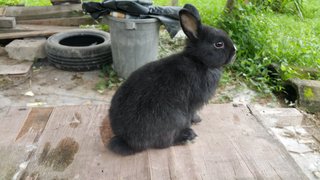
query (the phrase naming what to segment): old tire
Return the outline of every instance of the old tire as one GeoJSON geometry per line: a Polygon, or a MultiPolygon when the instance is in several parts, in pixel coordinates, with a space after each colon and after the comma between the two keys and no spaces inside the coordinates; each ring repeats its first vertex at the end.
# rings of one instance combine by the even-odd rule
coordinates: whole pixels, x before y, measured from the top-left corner
{"type": "Polygon", "coordinates": [[[49,62],[56,67],[63,70],[76,71],[86,71],[99,69],[104,65],[112,63],[111,42],[109,33],[103,31],[95,30],[81,29],[79,30],[75,30],[59,33],[56,34],[48,38],[46,45],[46,51],[49,62]]]}

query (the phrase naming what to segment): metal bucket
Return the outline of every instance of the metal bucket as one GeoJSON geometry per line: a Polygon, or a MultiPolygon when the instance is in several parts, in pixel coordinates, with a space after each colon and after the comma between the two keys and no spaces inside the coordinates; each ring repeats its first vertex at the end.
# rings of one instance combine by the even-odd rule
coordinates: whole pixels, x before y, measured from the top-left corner
{"type": "Polygon", "coordinates": [[[118,75],[124,78],[128,78],[131,73],[140,67],[148,63],[157,59],[158,53],[159,31],[160,24],[158,20],[154,18],[142,19],[123,19],[117,18],[110,16],[104,18],[105,22],[109,25],[110,29],[111,41],[111,45],[113,60],[114,68],[118,75]]]}

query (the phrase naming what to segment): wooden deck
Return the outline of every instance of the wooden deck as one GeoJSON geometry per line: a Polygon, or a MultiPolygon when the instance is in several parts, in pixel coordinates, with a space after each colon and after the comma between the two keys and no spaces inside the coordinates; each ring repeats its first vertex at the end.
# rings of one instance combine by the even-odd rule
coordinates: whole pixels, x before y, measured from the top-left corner
{"type": "Polygon", "coordinates": [[[128,157],[122,157],[109,152],[103,145],[112,136],[107,117],[106,119],[108,105],[76,106],[70,106],[50,108],[28,108],[10,107],[0,110],[0,179],[82,179],[86,180],[95,179],[135,179],[139,180],[148,179],[179,179],[184,180],[209,179],[307,179],[303,173],[281,144],[270,135],[254,117],[246,106],[235,106],[228,104],[222,105],[208,105],[200,113],[203,121],[193,127],[198,136],[194,142],[184,146],[177,146],[161,150],[150,150],[128,157]]]}

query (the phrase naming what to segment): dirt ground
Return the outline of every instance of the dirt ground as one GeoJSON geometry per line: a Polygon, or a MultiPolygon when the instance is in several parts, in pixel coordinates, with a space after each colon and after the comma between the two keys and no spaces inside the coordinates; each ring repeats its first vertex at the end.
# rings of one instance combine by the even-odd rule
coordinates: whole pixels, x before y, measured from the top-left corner
{"type": "Polygon", "coordinates": [[[32,67],[31,77],[15,86],[9,85],[6,87],[1,86],[3,90],[0,93],[0,108],[6,106],[51,106],[70,105],[110,103],[111,98],[115,90],[110,90],[99,93],[95,88],[99,80],[99,70],[87,72],[72,72],[64,71],[54,68],[44,61],[45,62],[37,63],[32,67]]]}

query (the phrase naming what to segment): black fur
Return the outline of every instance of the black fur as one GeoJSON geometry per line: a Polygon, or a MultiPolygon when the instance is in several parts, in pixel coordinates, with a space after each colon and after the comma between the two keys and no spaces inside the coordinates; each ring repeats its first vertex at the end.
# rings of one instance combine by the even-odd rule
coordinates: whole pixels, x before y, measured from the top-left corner
{"type": "Polygon", "coordinates": [[[111,140],[108,146],[110,150],[122,155],[130,155],[144,150],[148,148],[165,148],[173,145],[186,143],[186,141],[194,139],[196,135],[190,127],[192,123],[200,122],[202,120],[195,114],[210,98],[214,93],[221,75],[223,66],[229,63],[235,57],[235,49],[233,43],[223,31],[202,25],[196,8],[191,5],[185,5],[188,7],[180,11],[181,26],[189,39],[186,48],[182,52],[163,59],[148,64],[135,71],[131,75],[121,86],[115,94],[112,100],[109,115],[112,129],[115,136],[111,140]],[[219,42],[223,42],[224,48],[217,48],[219,42]]]}

